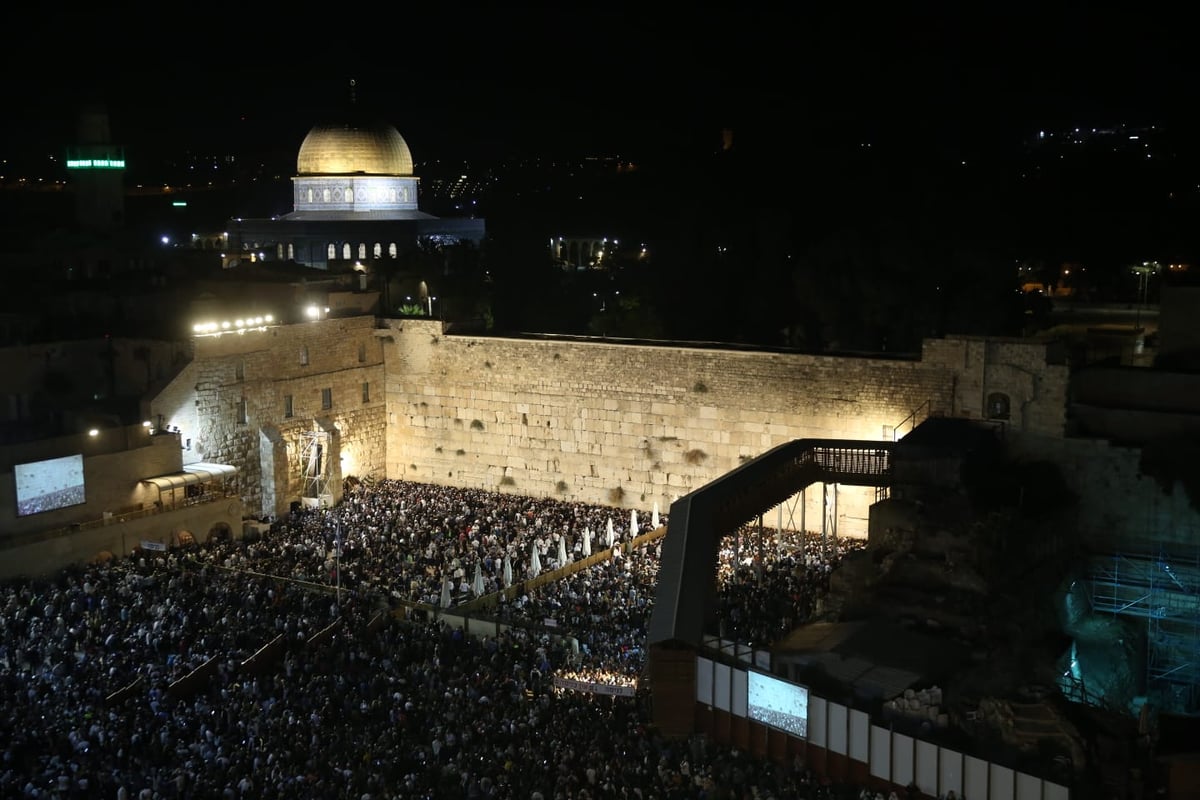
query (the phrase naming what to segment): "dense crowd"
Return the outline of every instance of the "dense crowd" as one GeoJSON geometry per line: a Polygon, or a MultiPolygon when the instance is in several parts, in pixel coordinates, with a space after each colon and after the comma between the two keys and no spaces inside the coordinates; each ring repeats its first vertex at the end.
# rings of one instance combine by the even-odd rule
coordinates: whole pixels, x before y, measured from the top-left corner
{"type": "MultiPolygon", "coordinates": [[[[858,797],[858,788],[823,785],[801,762],[780,766],[697,737],[684,741],[662,738],[650,723],[643,673],[645,629],[653,604],[660,544],[626,548],[588,568],[519,593],[494,611],[505,624],[495,636],[471,637],[438,617],[444,575],[472,577],[477,563],[490,591],[503,587],[506,556],[518,584],[527,576],[535,547],[546,569],[557,563],[559,535],[571,561],[580,555],[585,530],[603,544],[614,509],[392,481],[351,491],[337,508],[295,512],[256,541],[215,542],[74,567],[46,578],[11,581],[0,587],[0,715],[0,797],[157,799],[162,798],[510,798],[547,800],[858,797]],[[610,694],[574,690],[572,681],[634,689],[610,694]],[[397,599],[427,603],[425,612],[393,613],[397,599]]],[[[808,560],[781,541],[778,553],[807,565],[769,570],[807,581],[808,560]]],[[[763,598],[727,590],[722,607],[763,598]]]]}

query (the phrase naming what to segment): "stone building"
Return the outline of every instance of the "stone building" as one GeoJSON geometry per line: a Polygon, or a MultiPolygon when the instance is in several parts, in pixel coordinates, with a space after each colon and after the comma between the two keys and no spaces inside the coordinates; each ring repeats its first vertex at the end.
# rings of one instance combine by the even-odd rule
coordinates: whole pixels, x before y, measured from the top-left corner
{"type": "Polygon", "coordinates": [[[293,185],[294,210],[280,217],[268,219],[230,219],[227,226],[228,247],[223,260],[227,267],[254,261],[289,261],[320,269],[357,265],[369,272],[386,271],[387,265],[416,250],[422,241],[449,244],[467,241],[478,244],[486,232],[483,218],[439,218],[420,210],[418,201],[419,179],[414,173],[413,157],[407,143],[394,126],[382,121],[365,119],[352,112],[347,118],[314,126],[300,145],[293,185]]]}

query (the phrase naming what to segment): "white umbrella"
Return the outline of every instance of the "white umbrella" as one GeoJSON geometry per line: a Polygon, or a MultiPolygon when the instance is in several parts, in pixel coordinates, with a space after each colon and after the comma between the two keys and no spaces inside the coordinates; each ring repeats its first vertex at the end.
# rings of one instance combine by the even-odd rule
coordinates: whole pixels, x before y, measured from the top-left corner
{"type": "Polygon", "coordinates": [[[472,586],[473,591],[476,597],[482,596],[484,594],[485,588],[483,577],[481,571],[481,565],[479,561],[476,561],[474,576],[472,586]]]}
{"type": "Polygon", "coordinates": [[[612,519],[610,516],[607,521],[607,547],[612,547],[615,539],[615,533],[612,519]]]}
{"type": "Polygon", "coordinates": [[[631,509],[630,518],[630,536],[631,540],[639,535],[639,527],[636,509],[631,509]]]}
{"type": "Polygon", "coordinates": [[[446,576],[443,580],[440,603],[441,608],[449,608],[451,604],[451,579],[446,576]]]}
{"type": "Polygon", "coordinates": [[[657,501],[655,501],[653,507],[651,521],[652,529],[657,530],[660,524],[659,511],[659,507],[657,501]]]}
{"type": "Polygon", "coordinates": [[[535,540],[531,545],[530,577],[532,578],[538,576],[542,570],[538,548],[535,540]]]}
{"type": "Polygon", "coordinates": [[[509,554],[506,551],[504,558],[502,572],[503,570],[503,581],[505,588],[511,586],[513,578],[512,573],[512,567],[509,554]]]}
{"type": "Polygon", "coordinates": [[[590,528],[585,528],[583,537],[582,552],[584,557],[588,557],[592,554],[591,541],[591,535],[590,528]]]}
{"type": "Polygon", "coordinates": [[[558,567],[561,568],[565,566],[569,563],[566,545],[566,538],[565,534],[559,535],[558,544],[558,567]]]}

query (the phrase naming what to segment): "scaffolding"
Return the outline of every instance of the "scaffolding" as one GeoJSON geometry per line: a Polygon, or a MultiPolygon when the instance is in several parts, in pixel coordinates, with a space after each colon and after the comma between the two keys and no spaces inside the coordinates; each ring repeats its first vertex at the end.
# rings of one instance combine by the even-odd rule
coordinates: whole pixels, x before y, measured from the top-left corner
{"type": "Polygon", "coordinates": [[[300,462],[300,472],[302,479],[302,497],[312,505],[332,505],[332,494],[329,490],[329,447],[330,437],[327,432],[320,430],[301,433],[300,462]]]}
{"type": "Polygon", "coordinates": [[[1200,549],[1195,549],[1189,557],[1161,550],[1158,554],[1117,552],[1093,560],[1090,579],[1092,607],[1095,611],[1146,619],[1146,690],[1160,692],[1162,705],[1178,713],[1191,714],[1200,713],[1200,549]]]}

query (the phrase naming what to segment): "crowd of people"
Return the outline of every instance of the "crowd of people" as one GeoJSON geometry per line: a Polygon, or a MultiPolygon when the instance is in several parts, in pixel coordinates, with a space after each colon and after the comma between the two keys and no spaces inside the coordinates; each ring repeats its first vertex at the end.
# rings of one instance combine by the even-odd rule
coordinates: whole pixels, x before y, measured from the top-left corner
{"type": "MultiPolygon", "coordinates": [[[[519,592],[493,610],[503,624],[494,636],[474,637],[442,620],[441,587],[447,575],[472,578],[477,563],[490,593],[506,586],[506,559],[518,584],[529,577],[533,552],[558,566],[558,535],[572,562],[586,531],[604,546],[611,508],[396,481],[383,481],[351,490],[336,508],[295,511],[254,541],[211,542],[72,567],[51,576],[10,581],[0,586],[0,715],[0,797],[147,800],[174,798],[345,798],[506,798],[550,800],[857,797],[861,788],[823,783],[800,762],[780,766],[697,736],[682,741],[658,735],[649,715],[645,639],[661,552],[658,540],[633,549],[628,526],[616,551],[588,568],[519,592]]],[[[801,583],[827,571],[780,540],[777,554],[791,561],[767,571],[801,583]]],[[[741,579],[726,584],[721,607],[759,603],[743,620],[773,609],[741,579]]]]}

